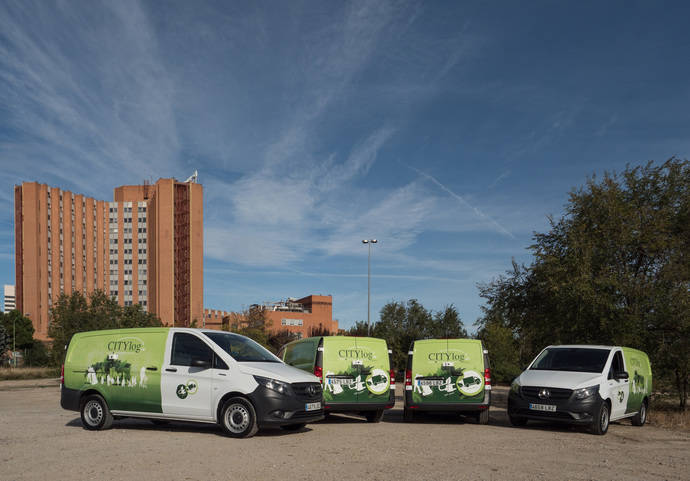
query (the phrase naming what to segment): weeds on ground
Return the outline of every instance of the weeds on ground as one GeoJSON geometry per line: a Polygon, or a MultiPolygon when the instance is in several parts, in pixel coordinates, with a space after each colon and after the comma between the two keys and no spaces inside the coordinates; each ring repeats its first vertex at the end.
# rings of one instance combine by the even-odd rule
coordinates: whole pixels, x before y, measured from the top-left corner
{"type": "Polygon", "coordinates": [[[0,381],[5,380],[23,380],[36,379],[55,378],[60,377],[60,367],[27,367],[29,368],[20,367],[16,368],[0,368],[0,381]]]}
{"type": "Polygon", "coordinates": [[[678,406],[678,397],[666,394],[655,394],[652,398],[648,416],[648,422],[652,425],[663,428],[690,432],[690,411],[681,411],[678,406]]]}

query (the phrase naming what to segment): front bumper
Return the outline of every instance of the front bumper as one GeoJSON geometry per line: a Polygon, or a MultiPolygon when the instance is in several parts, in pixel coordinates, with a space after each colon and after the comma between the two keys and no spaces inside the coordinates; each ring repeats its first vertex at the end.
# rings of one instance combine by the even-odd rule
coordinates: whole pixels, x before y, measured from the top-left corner
{"type": "Polygon", "coordinates": [[[541,400],[537,398],[533,399],[511,390],[509,395],[508,404],[508,413],[510,417],[518,418],[575,424],[592,424],[600,405],[603,401],[598,392],[588,398],[581,400],[576,400],[572,394],[566,399],[560,400],[541,400]],[[530,404],[555,405],[557,409],[553,412],[547,411],[538,411],[530,408],[530,404]]]}
{"type": "Polygon", "coordinates": [[[249,394],[248,396],[255,409],[257,417],[257,422],[260,427],[308,423],[319,421],[324,418],[323,401],[321,394],[317,396],[312,397],[293,395],[289,396],[281,394],[273,390],[260,385],[256,390],[249,394]],[[321,402],[322,409],[311,411],[305,411],[307,403],[321,402]]]}

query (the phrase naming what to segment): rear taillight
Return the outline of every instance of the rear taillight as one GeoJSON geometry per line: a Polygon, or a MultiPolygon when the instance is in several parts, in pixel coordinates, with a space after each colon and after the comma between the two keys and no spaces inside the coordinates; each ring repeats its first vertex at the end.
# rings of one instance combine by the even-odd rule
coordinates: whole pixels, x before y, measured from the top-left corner
{"type": "Polygon", "coordinates": [[[317,365],[314,369],[314,375],[319,378],[321,379],[323,374],[323,372],[322,367],[318,366],[317,365]]]}
{"type": "Polygon", "coordinates": [[[61,374],[60,381],[61,385],[64,385],[64,364],[62,364],[61,367],[61,374]]]}
{"type": "Polygon", "coordinates": [[[412,375],[411,370],[406,370],[405,373],[405,386],[412,386],[412,375]]]}
{"type": "Polygon", "coordinates": [[[390,379],[390,383],[391,387],[394,387],[395,385],[396,380],[395,379],[395,371],[392,369],[390,369],[389,372],[390,379]]]}
{"type": "Polygon", "coordinates": [[[485,386],[487,386],[490,390],[491,384],[491,373],[490,368],[486,368],[484,371],[484,380],[485,386]]]}

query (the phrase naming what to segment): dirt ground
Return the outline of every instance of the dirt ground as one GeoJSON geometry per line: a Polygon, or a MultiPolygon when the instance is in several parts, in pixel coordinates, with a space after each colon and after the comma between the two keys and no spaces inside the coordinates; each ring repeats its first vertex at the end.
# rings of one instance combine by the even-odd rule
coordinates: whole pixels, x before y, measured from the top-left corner
{"type": "Polygon", "coordinates": [[[220,429],[210,425],[179,423],[160,428],[147,421],[130,419],[115,422],[112,430],[93,432],[82,429],[78,413],[62,410],[59,405],[59,387],[45,380],[40,382],[0,382],[0,480],[223,480],[299,479],[338,480],[348,479],[387,480],[456,480],[460,479],[505,480],[594,480],[690,480],[690,434],[647,426],[635,427],[627,421],[612,424],[606,436],[594,436],[580,428],[560,427],[531,422],[526,428],[511,428],[505,414],[506,388],[495,388],[489,426],[482,426],[452,415],[431,415],[411,424],[402,423],[402,399],[398,398],[396,408],[388,412],[380,424],[368,424],[355,416],[333,416],[330,420],[310,425],[301,432],[289,433],[276,429],[261,431],[252,439],[232,439],[222,436],[220,429]]]}

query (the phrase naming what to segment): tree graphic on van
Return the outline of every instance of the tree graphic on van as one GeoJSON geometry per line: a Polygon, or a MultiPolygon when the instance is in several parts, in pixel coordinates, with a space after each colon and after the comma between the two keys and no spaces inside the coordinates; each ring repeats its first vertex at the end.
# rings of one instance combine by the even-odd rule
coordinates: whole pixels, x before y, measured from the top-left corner
{"type": "Polygon", "coordinates": [[[125,387],[145,387],[146,376],[142,373],[138,382],[137,376],[132,374],[132,367],[131,363],[106,357],[103,361],[96,362],[87,368],[85,372],[85,381],[90,384],[94,385],[98,384],[111,385],[125,387]]]}

